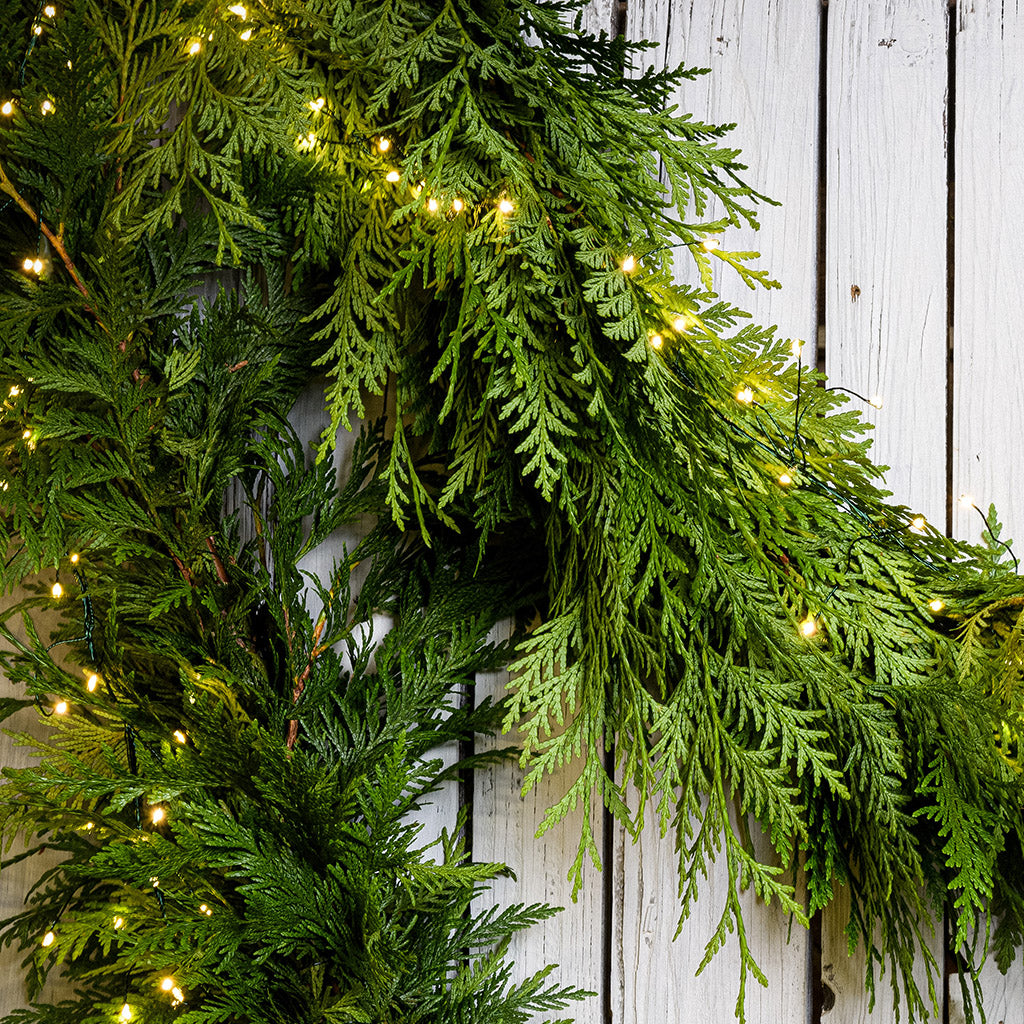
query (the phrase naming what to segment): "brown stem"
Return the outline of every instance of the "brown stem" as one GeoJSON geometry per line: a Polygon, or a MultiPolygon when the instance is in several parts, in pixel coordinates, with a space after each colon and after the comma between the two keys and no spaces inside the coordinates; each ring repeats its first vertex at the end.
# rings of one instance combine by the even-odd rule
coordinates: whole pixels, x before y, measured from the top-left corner
{"type": "MultiPolygon", "coordinates": [[[[326,613],[322,613],[317,621],[312,639],[312,645],[306,666],[296,681],[293,690],[293,703],[297,703],[303,692],[314,662],[323,649],[318,645],[326,622],[326,613]]],[[[294,719],[289,721],[289,725],[286,740],[288,750],[293,750],[298,734],[298,721],[294,719]]]]}
{"type": "Polygon", "coordinates": [[[207,547],[213,558],[218,578],[221,584],[226,584],[230,581],[225,567],[216,550],[215,545],[214,538],[210,535],[206,540],[207,547]]]}
{"type": "MultiPolygon", "coordinates": [[[[17,190],[6,173],[2,165],[0,165],[0,190],[8,195],[23,211],[30,219],[37,223],[42,233],[60,257],[75,286],[86,300],[90,298],[88,290],[82,281],[63,243],[63,228],[55,234],[17,190]]],[[[87,307],[105,331],[105,326],[93,310],[87,307]]]]}

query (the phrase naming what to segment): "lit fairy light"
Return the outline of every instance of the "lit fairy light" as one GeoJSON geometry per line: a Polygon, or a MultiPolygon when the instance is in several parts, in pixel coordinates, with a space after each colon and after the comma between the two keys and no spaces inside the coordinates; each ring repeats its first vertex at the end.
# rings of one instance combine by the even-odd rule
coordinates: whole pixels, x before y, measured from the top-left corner
{"type": "Polygon", "coordinates": [[[397,169],[392,169],[385,175],[385,180],[390,183],[396,183],[400,181],[401,175],[397,169]]]}
{"type": "Polygon", "coordinates": [[[709,252],[714,251],[720,248],[722,243],[720,237],[714,236],[710,236],[702,240],[701,244],[704,250],[709,252]]]}
{"type": "Polygon", "coordinates": [[[738,391],[736,394],[736,399],[742,404],[749,405],[753,403],[754,399],[754,394],[752,390],[748,385],[738,391]]]}
{"type": "Polygon", "coordinates": [[[929,602],[928,606],[931,611],[935,613],[941,612],[945,607],[945,603],[940,599],[936,598],[929,602]]]}
{"type": "Polygon", "coordinates": [[[635,257],[631,254],[627,254],[621,262],[621,268],[623,272],[629,274],[635,271],[637,264],[635,257]]]}
{"type": "Polygon", "coordinates": [[[509,215],[513,213],[515,208],[511,200],[506,197],[498,201],[498,211],[504,215],[509,215]]]}
{"type": "Polygon", "coordinates": [[[809,614],[800,624],[800,631],[803,636],[808,638],[814,636],[817,632],[817,624],[816,617],[809,614]]]}
{"type": "Polygon", "coordinates": [[[452,202],[452,210],[456,213],[460,213],[464,208],[464,201],[460,198],[455,198],[452,202]]]}

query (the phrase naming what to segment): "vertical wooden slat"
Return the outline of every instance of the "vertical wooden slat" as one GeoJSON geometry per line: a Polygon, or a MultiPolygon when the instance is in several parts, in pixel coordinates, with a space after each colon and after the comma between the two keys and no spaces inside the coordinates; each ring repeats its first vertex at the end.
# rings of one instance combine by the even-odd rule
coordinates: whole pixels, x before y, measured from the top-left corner
{"type": "MultiPolygon", "coordinates": [[[[1020,336],[1020,297],[1024,276],[1024,208],[1019,200],[1024,191],[1024,82],[1020,76],[1024,55],[1024,7],[1019,2],[983,3],[961,3],[957,16],[956,46],[957,92],[954,290],[954,431],[953,476],[954,496],[967,491],[984,511],[993,501],[1006,528],[1005,536],[1024,544],[1024,507],[1019,500],[1024,484],[1021,438],[1024,434],[1024,349],[1020,336]]],[[[955,515],[956,535],[976,540],[983,526],[976,512],[961,506],[955,515]]]]}
{"type": "MultiPolygon", "coordinates": [[[[953,480],[954,496],[966,491],[985,512],[993,501],[1004,528],[1003,539],[1015,538],[1018,558],[1024,545],[1024,511],[1020,499],[1024,478],[1021,456],[1024,419],[1020,398],[1024,390],[1024,347],[1021,343],[1018,310],[1024,278],[1024,254],[1019,243],[1024,234],[1024,210],[1019,199],[1024,192],[1024,86],[1020,70],[1024,63],[1024,5],[1018,2],[994,3],[960,0],[955,18],[956,74],[954,307],[953,328],[954,361],[953,480]]],[[[1020,955],[1004,977],[989,956],[981,979],[988,1021],[1024,1024],[1024,964],[1020,955]]],[[[956,535],[976,541],[983,526],[975,510],[960,504],[953,508],[956,535]]],[[[956,978],[950,980],[950,1024],[962,1024],[965,1016],[956,978]]]]}
{"type": "MultiPolygon", "coordinates": [[[[729,0],[629,0],[626,29],[631,40],[652,39],[661,45],[642,57],[647,64],[711,67],[711,74],[682,86],[677,97],[681,110],[712,123],[738,123],[723,145],[742,148],[749,169],[744,176],[753,186],[783,203],[782,207],[763,207],[761,233],[731,228],[723,238],[723,248],[740,251],[761,249],[762,261],[784,285],[782,291],[750,291],[730,273],[718,274],[715,285],[722,297],[753,313],[755,323],[778,325],[782,335],[813,342],[816,333],[817,127],[820,5],[816,0],[782,3],[770,0],[738,4],[729,0]]],[[[615,831],[612,960],[613,1019],[622,1022],[688,1019],[715,1021],[733,1020],[737,993],[739,954],[733,938],[697,978],[693,977],[721,915],[727,878],[723,857],[713,864],[694,911],[674,940],[679,911],[675,857],[671,838],[660,838],[656,822],[649,819],[635,844],[619,826],[615,831]]],[[[748,978],[746,1009],[748,1021],[807,1021],[810,1007],[808,934],[797,924],[791,930],[776,906],[767,908],[749,891],[741,897],[750,946],[770,982],[766,990],[748,978]]],[[[690,267],[680,265],[679,274],[689,280],[690,267]]]]}
{"type": "Polygon", "coordinates": [[[875,422],[873,461],[891,467],[886,479],[896,501],[908,504],[936,524],[944,524],[946,503],[944,432],[946,397],[946,153],[947,23],[946,0],[833,0],[828,6],[827,115],[826,367],[831,384],[850,388],[869,398],[880,394],[885,404],[880,413],[857,403],[875,422]]]}
{"type": "MultiPolygon", "coordinates": [[[[816,274],[819,34],[821,13],[820,0],[758,0],[742,3],[729,0],[630,0],[627,9],[627,34],[632,41],[648,39],[661,45],[641,57],[644,66],[710,68],[712,72],[682,86],[676,98],[681,110],[709,123],[736,124],[720,146],[741,149],[745,180],[758,191],[779,202],[779,206],[762,205],[759,210],[760,231],[732,227],[721,236],[724,250],[762,252],[757,263],[783,284],[781,290],[750,289],[724,264],[715,270],[715,288],[722,297],[752,314],[752,323],[777,326],[783,337],[801,338],[812,345],[816,334],[816,274]]],[[[678,269],[687,281],[692,277],[690,262],[681,256],[678,269]]],[[[706,216],[717,217],[722,212],[713,206],[706,216]]]]}
{"type": "MultiPolygon", "coordinates": [[[[515,873],[516,879],[499,879],[477,899],[477,908],[546,902],[566,909],[515,938],[510,950],[516,980],[522,980],[550,963],[558,963],[557,981],[593,991],[598,994],[570,1011],[579,1024],[603,1024],[603,1007],[606,1000],[603,927],[604,909],[604,878],[588,862],[576,902],[570,902],[571,887],[567,879],[581,828],[582,809],[577,809],[538,840],[535,836],[547,809],[559,799],[578,765],[568,764],[563,775],[547,777],[522,797],[523,773],[516,763],[510,762],[475,771],[472,811],[474,861],[506,863],[515,873]]],[[[476,700],[499,699],[507,692],[508,672],[479,674],[476,683],[476,700]]],[[[599,850],[604,839],[601,801],[591,799],[590,814],[599,850]]],[[[477,750],[497,749],[518,743],[514,734],[477,740],[477,750]]],[[[509,623],[499,623],[492,632],[494,642],[508,637],[509,623]]]]}
{"type": "MultiPolygon", "coordinates": [[[[946,398],[946,167],[947,13],[945,0],[831,0],[828,6],[826,156],[827,175],[826,304],[826,366],[831,384],[852,388],[869,397],[881,393],[885,408],[875,414],[873,460],[891,467],[885,479],[897,502],[910,505],[936,524],[944,523],[946,502],[944,433],[946,398]]],[[[868,1013],[862,949],[849,959],[844,931],[849,905],[844,893],[822,914],[822,964],[823,981],[828,985],[822,1019],[850,1024],[894,1020],[894,1000],[887,978],[878,985],[874,1010],[868,1013]]],[[[941,923],[930,946],[941,964],[941,923]]],[[[923,969],[917,972],[919,985],[925,985],[923,969]]]]}

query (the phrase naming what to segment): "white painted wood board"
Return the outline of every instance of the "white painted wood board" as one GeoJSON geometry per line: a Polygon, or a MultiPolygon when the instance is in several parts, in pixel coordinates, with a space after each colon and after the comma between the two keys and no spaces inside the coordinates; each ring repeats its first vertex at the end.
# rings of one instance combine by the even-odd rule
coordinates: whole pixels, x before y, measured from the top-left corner
{"type": "MultiPolygon", "coordinates": [[[[705,945],[718,927],[729,889],[724,850],[709,868],[708,876],[679,937],[673,941],[679,919],[678,874],[672,836],[661,837],[654,813],[649,814],[635,842],[618,823],[614,835],[616,872],[612,914],[612,1020],[626,1024],[657,1021],[722,1022],[734,1020],[740,977],[738,944],[734,933],[698,977],[695,973],[705,954],[705,945]]],[[[747,1024],[808,1021],[810,1012],[810,970],[808,932],[797,922],[791,922],[776,905],[767,906],[749,890],[740,896],[749,949],[768,979],[767,989],[748,975],[744,1002],[747,1024]]],[[[773,851],[754,823],[751,832],[758,855],[770,862],[773,851]]]]}
{"type": "MultiPolygon", "coordinates": [[[[645,64],[711,67],[711,74],[682,86],[676,98],[682,109],[707,122],[739,124],[723,145],[743,148],[747,181],[784,204],[762,209],[762,233],[731,228],[723,238],[723,248],[762,251],[762,261],[784,285],[782,291],[750,291],[729,272],[715,277],[719,294],[752,313],[757,324],[778,324],[782,336],[804,338],[811,354],[816,332],[818,46],[821,14],[818,2],[757,2],[632,0],[626,12],[629,38],[655,40],[660,46],[644,55],[645,64]]],[[[681,1006],[701,1007],[694,1020],[733,1020],[738,986],[738,953],[733,942],[720,952],[696,980],[693,975],[720,917],[727,876],[723,859],[710,866],[708,880],[682,933],[674,940],[679,911],[675,854],[671,837],[660,838],[655,822],[649,821],[635,844],[619,826],[615,828],[612,990],[614,1020],[628,1022],[677,1018],[681,1006]]],[[[775,907],[766,908],[750,891],[740,897],[756,958],[770,981],[767,991],[748,979],[746,1009],[748,1021],[806,1020],[809,1012],[809,936],[796,924],[787,945],[788,921],[775,907]]],[[[683,280],[691,279],[683,256],[677,269],[683,280]]]]}
{"type": "Polygon", "coordinates": [[[885,406],[879,413],[860,401],[854,405],[876,422],[872,460],[891,467],[886,480],[896,502],[907,504],[936,524],[945,524],[946,290],[946,156],[947,0],[833,0],[828,4],[826,156],[827,171],[826,308],[826,368],[832,385],[847,387],[869,398],[880,394],[885,406]]]}
{"type": "MultiPolygon", "coordinates": [[[[999,4],[960,0],[955,17],[956,75],[954,301],[954,382],[953,497],[966,491],[985,512],[992,501],[1004,526],[1003,539],[1015,539],[1018,558],[1024,544],[1024,513],[1021,438],[1024,434],[1024,354],[1019,325],[1020,296],[1024,290],[1024,254],[1019,243],[1024,233],[1024,83],[1020,70],[1024,63],[1024,8],[1019,2],[999,4]]],[[[1001,975],[990,956],[981,971],[987,1019],[996,1024],[1024,1024],[1024,965],[1019,954],[1007,975],[1001,975]]],[[[954,533],[961,538],[977,540],[984,525],[973,508],[958,503],[954,508],[954,533]]],[[[959,985],[950,979],[950,1023],[962,1024],[964,1017],[959,985]]]]}
{"type": "MultiPolygon", "coordinates": [[[[947,14],[945,0],[833,0],[828,7],[826,110],[827,233],[825,259],[826,291],[826,368],[832,385],[846,386],[866,396],[883,395],[884,407],[875,418],[873,461],[891,466],[885,480],[897,503],[907,504],[937,524],[945,523],[946,293],[946,156],[947,14]]],[[[844,932],[849,905],[840,900],[822,912],[822,970],[837,999],[828,1017],[842,1024],[892,1020],[895,1008],[889,983],[877,986],[874,1012],[868,1013],[862,950],[849,959],[844,932]]]]}
{"type": "MultiPolygon", "coordinates": [[[[542,902],[565,908],[558,914],[514,938],[508,954],[515,962],[513,978],[520,981],[553,962],[560,966],[551,980],[596,992],[596,996],[564,1012],[581,1024],[604,1024],[604,889],[607,879],[587,861],[582,886],[575,902],[570,899],[572,885],[567,879],[580,833],[583,811],[579,807],[538,839],[536,835],[548,808],[560,799],[579,764],[569,763],[561,774],[545,777],[523,797],[524,772],[515,760],[474,772],[472,815],[474,861],[507,863],[517,877],[496,880],[476,901],[477,908],[542,902]]],[[[496,701],[507,693],[508,672],[478,674],[475,687],[478,702],[489,696],[496,701]]],[[[515,732],[502,736],[477,738],[478,751],[518,745],[515,732]]],[[[590,813],[598,849],[603,845],[603,809],[599,799],[591,798],[590,813]]],[[[508,637],[509,623],[497,623],[491,635],[493,642],[508,637]]]]}
{"type": "MultiPolygon", "coordinates": [[[[1024,468],[1021,439],[1024,434],[1024,346],[1021,339],[1019,308],[1024,285],[1024,204],[1024,77],[1024,7],[1018,3],[960,2],[956,17],[956,53],[954,377],[953,497],[967,491],[984,512],[993,501],[1005,528],[1003,538],[1017,538],[1018,558],[1024,547],[1024,468]]],[[[977,541],[984,524],[973,509],[958,504],[954,511],[956,536],[977,541]]]]}
{"type": "MultiPolygon", "coordinates": [[[[845,930],[850,910],[849,891],[838,885],[834,902],[822,913],[821,966],[824,998],[821,1024],[890,1024],[898,1018],[902,1022],[909,1020],[906,1004],[901,994],[898,1010],[891,983],[891,968],[886,960],[884,976],[875,969],[875,1000],[873,1008],[869,1009],[869,998],[865,986],[865,950],[860,942],[852,956],[848,954],[848,943],[845,930]]],[[[926,943],[941,971],[944,960],[941,919],[931,934],[927,925],[923,928],[926,943]]],[[[918,956],[914,972],[914,979],[925,1002],[929,1006],[928,977],[924,957],[918,956]]],[[[941,975],[932,972],[938,1004],[938,1016],[931,1016],[930,1020],[942,1020],[943,987],[941,975]]]]}
{"type": "MultiPolygon", "coordinates": [[[[781,336],[803,339],[812,364],[817,322],[816,297],[818,136],[818,60],[821,7],[818,0],[688,0],[631,0],[627,8],[627,34],[632,41],[647,39],[661,44],[641,57],[645,66],[711,68],[711,73],[683,84],[674,98],[680,113],[689,112],[699,121],[737,126],[718,145],[741,150],[740,161],[749,167],[742,175],[753,188],[781,203],[781,207],[762,204],[759,209],[760,232],[747,227],[729,229],[721,236],[724,250],[761,252],[757,263],[783,284],[781,290],[748,289],[728,266],[717,265],[713,281],[720,296],[753,315],[752,323],[777,326],[781,336]]],[[[682,254],[676,263],[683,280],[695,280],[691,262],[682,254]]],[[[712,206],[707,217],[719,216],[722,211],[712,206]]]]}

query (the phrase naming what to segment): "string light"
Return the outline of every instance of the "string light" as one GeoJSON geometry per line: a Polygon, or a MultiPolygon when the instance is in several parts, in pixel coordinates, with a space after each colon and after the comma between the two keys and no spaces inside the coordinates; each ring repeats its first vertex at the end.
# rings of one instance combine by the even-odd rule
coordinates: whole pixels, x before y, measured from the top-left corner
{"type": "Polygon", "coordinates": [[[381,153],[385,153],[389,151],[392,144],[390,139],[382,136],[378,139],[377,146],[381,153]]]}
{"type": "Polygon", "coordinates": [[[125,923],[124,918],[120,916],[115,916],[113,919],[113,928],[117,930],[121,929],[125,923]]]}
{"type": "Polygon", "coordinates": [[[89,692],[95,692],[98,685],[99,679],[97,673],[93,673],[89,675],[86,683],[86,687],[89,692]]]}
{"type": "Polygon", "coordinates": [[[721,245],[721,239],[716,236],[712,236],[704,239],[701,243],[702,247],[709,252],[719,249],[721,245]]]}
{"type": "Polygon", "coordinates": [[[56,14],[56,9],[54,5],[48,5],[44,7],[44,14],[49,18],[54,18],[56,14]]]}
{"type": "Polygon", "coordinates": [[[175,987],[175,978],[168,976],[162,979],[160,983],[160,988],[166,992],[171,992],[175,987]]]}
{"type": "Polygon", "coordinates": [[[877,409],[881,409],[883,404],[881,397],[878,395],[874,395],[868,400],[868,404],[872,406],[877,409]]]}
{"type": "Polygon", "coordinates": [[[41,36],[43,29],[41,25],[37,23],[33,28],[33,31],[36,36],[41,36]]]}
{"type": "Polygon", "coordinates": [[[61,715],[66,714],[68,710],[68,704],[65,700],[61,700],[55,704],[54,709],[53,709],[56,714],[61,715]]]}
{"type": "Polygon", "coordinates": [[[42,102],[41,106],[41,110],[43,115],[47,115],[53,112],[55,108],[53,102],[49,99],[47,99],[42,102]]]}
{"type": "Polygon", "coordinates": [[[51,594],[53,598],[59,600],[63,595],[63,588],[59,581],[56,581],[51,588],[51,594]]]}
{"type": "Polygon", "coordinates": [[[189,44],[187,51],[189,56],[195,56],[201,51],[202,45],[200,40],[194,39],[189,44]]]}
{"type": "Polygon", "coordinates": [[[80,557],[78,553],[71,553],[69,556],[69,560],[73,565],[78,563],[80,557]]]}
{"type": "Polygon", "coordinates": [[[459,213],[463,210],[464,206],[464,201],[460,198],[455,198],[452,202],[452,209],[455,213],[459,213]]]}
{"type": "Polygon", "coordinates": [[[778,482],[783,486],[790,486],[793,482],[793,476],[787,471],[783,471],[778,478],[778,482]]]}
{"type": "Polygon", "coordinates": [[[932,612],[939,613],[946,607],[942,600],[936,598],[929,602],[928,606],[932,612]]]}
{"type": "Polygon", "coordinates": [[[325,98],[321,96],[309,102],[309,107],[314,113],[318,113],[322,111],[326,102],[325,98]]]}
{"type": "Polygon", "coordinates": [[[803,636],[808,638],[816,634],[817,630],[817,624],[816,617],[809,614],[800,624],[800,631],[803,636]]]}
{"type": "Polygon", "coordinates": [[[171,993],[176,1003],[180,1003],[184,1001],[184,996],[182,990],[176,986],[172,988],[171,993]]]}
{"type": "Polygon", "coordinates": [[[436,198],[431,197],[427,202],[427,207],[428,211],[432,213],[436,213],[439,208],[439,204],[436,198]]]}
{"type": "Polygon", "coordinates": [[[54,943],[56,937],[54,931],[48,930],[44,935],[41,941],[41,945],[45,948],[48,947],[54,943]]]}
{"type": "Polygon", "coordinates": [[[498,203],[498,211],[504,215],[508,215],[514,212],[514,204],[507,198],[502,198],[498,203]]]}
{"type": "Polygon", "coordinates": [[[308,151],[316,145],[317,140],[317,136],[315,132],[310,132],[306,135],[299,135],[296,141],[299,149],[303,151],[308,151]]]}
{"type": "Polygon", "coordinates": [[[21,390],[19,386],[15,385],[12,385],[9,391],[9,394],[11,398],[17,397],[21,394],[21,390]]]}
{"type": "Polygon", "coordinates": [[[252,38],[253,32],[253,28],[249,28],[244,30],[240,33],[239,37],[241,41],[248,42],[252,38]]]}
{"type": "Polygon", "coordinates": [[[960,494],[958,499],[961,504],[972,507],[977,507],[972,496],[965,492],[960,494]]]}
{"type": "Polygon", "coordinates": [[[126,1001],[121,1008],[119,1016],[120,1020],[127,1022],[132,1019],[132,1011],[130,1006],[126,1001]]]}
{"type": "Polygon", "coordinates": [[[649,342],[652,348],[659,351],[663,345],[663,338],[661,334],[657,333],[653,333],[650,337],[649,342]]]}
{"type": "Polygon", "coordinates": [[[9,100],[3,103],[0,107],[0,115],[9,116],[13,114],[14,106],[12,102],[9,100]]]}
{"type": "Polygon", "coordinates": [[[622,260],[621,267],[622,271],[628,274],[634,272],[637,266],[635,258],[631,253],[622,260]]]}
{"type": "Polygon", "coordinates": [[[245,21],[247,17],[248,12],[245,6],[240,4],[230,5],[227,9],[229,12],[235,14],[240,20],[245,21]]]}
{"type": "Polygon", "coordinates": [[[185,744],[187,740],[185,733],[181,730],[175,730],[172,735],[177,742],[181,744],[185,744]]]}
{"type": "Polygon", "coordinates": [[[392,169],[385,176],[386,180],[390,183],[397,183],[401,177],[400,172],[396,169],[392,169]]]}
{"type": "Polygon", "coordinates": [[[212,916],[212,910],[204,903],[199,906],[199,911],[203,914],[207,916],[212,916]]]}
{"type": "Polygon", "coordinates": [[[673,321],[673,328],[678,332],[682,333],[693,328],[697,324],[697,320],[690,314],[680,314],[673,321]]]}
{"type": "Polygon", "coordinates": [[[749,405],[753,403],[754,399],[754,395],[752,389],[748,386],[738,391],[735,398],[742,404],[749,405]]]}
{"type": "Polygon", "coordinates": [[[42,260],[38,258],[26,257],[23,262],[23,269],[27,272],[33,272],[37,274],[41,273],[43,266],[42,260]]]}
{"type": "Polygon", "coordinates": [[[909,527],[912,532],[919,533],[924,533],[927,524],[924,516],[919,515],[912,519],[909,527]]]}
{"type": "Polygon", "coordinates": [[[795,358],[799,358],[800,356],[804,341],[800,339],[792,339],[790,345],[791,353],[795,358]]]}
{"type": "Polygon", "coordinates": [[[155,807],[151,813],[151,821],[155,824],[159,824],[164,820],[166,813],[162,807],[155,807]]]}

